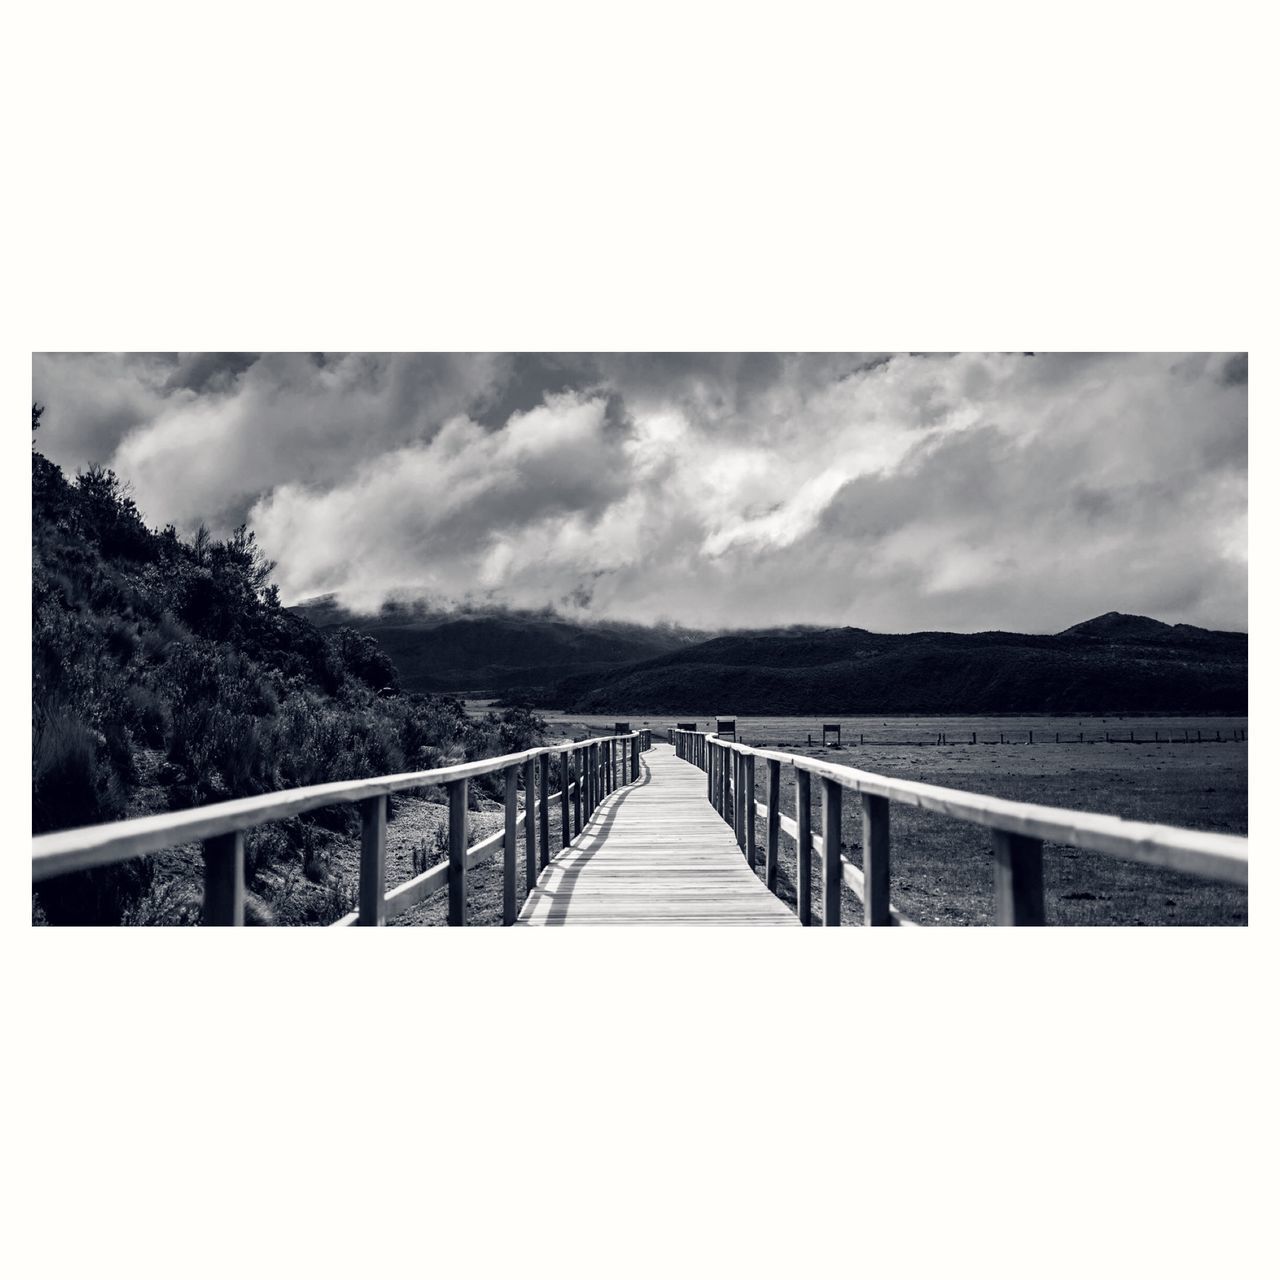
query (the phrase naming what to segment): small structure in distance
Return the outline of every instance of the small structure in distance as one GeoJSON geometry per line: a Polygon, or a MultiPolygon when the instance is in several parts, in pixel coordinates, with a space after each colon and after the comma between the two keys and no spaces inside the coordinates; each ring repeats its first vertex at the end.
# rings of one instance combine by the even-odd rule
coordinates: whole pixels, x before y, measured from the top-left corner
{"type": "Polygon", "coordinates": [[[824,748],[832,746],[838,749],[841,747],[841,725],[837,723],[823,723],[822,728],[822,741],[824,748]]]}

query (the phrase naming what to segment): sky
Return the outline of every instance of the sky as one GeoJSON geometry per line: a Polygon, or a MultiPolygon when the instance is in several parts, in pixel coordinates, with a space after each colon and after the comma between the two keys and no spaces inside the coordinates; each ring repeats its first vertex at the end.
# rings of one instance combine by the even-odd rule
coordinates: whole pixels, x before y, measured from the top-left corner
{"type": "Polygon", "coordinates": [[[36,445],[70,473],[99,462],[127,481],[148,523],[225,533],[246,520],[269,556],[285,603],[331,594],[355,611],[374,611],[386,600],[422,599],[436,608],[498,606],[712,629],[809,624],[885,631],[1002,629],[1049,633],[1110,610],[1223,629],[1247,630],[1247,357],[1228,354],[217,354],[53,354],[33,356],[33,397],[47,407],[36,445]]]}

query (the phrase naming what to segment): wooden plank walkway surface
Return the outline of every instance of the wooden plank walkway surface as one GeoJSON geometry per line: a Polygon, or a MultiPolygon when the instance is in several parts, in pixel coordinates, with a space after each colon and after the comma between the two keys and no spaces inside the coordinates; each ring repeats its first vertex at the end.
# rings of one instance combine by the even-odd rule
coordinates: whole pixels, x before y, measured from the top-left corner
{"type": "Polygon", "coordinates": [[[606,797],[573,843],[549,863],[523,906],[518,925],[762,925],[799,926],[795,914],[769,891],[749,867],[731,829],[708,803],[706,774],[692,764],[677,758],[671,745],[656,744],[642,756],[641,778],[606,797]]]}

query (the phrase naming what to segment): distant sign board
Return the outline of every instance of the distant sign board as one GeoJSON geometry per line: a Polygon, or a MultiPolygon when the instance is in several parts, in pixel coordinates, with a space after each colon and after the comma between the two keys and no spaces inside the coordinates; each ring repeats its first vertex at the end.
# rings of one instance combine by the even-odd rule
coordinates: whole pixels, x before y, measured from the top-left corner
{"type": "Polygon", "coordinates": [[[697,731],[697,726],[696,722],[677,722],[676,729],[683,731],[697,731]]]}
{"type": "Polygon", "coordinates": [[[717,718],[716,723],[717,727],[716,731],[717,735],[724,736],[731,735],[736,742],[736,719],[723,719],[717,718]]]}
{"type": "Polygon", "coordinates": [[[824,746],[831,745],[833,740],[836,747],[841,746],[841,726],[839,723],[831,724],[824,723],[822,726],[822,737],[824,746]]]}
{"type": "Polygon", "coordinates": [[[631,732],[630,723],[628,722],[615,722],[614,734],[623,734],[631,732]]]}

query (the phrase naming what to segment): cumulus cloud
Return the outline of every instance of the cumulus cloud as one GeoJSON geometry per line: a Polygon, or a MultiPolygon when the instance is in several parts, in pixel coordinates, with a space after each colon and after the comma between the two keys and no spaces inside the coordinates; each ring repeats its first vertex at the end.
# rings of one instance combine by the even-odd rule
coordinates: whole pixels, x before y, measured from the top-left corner
{"type": "Polygon", "coordinates": [[[286,600],[331,592],[353,607],[372,608],[391,596],[505,605],[712,627],[817,623],[897,630],[929,628],[1053,630],[1111,608],[1220,627],[1246,627],[1247,357],[1231,355],[855,354],[48,356],[35,359],[35,395],[48,405],[40,446],[66,466],[106,461],[131,482],[149,519],[224,529],[247,517],[274,558],[286,600]]]}

